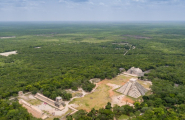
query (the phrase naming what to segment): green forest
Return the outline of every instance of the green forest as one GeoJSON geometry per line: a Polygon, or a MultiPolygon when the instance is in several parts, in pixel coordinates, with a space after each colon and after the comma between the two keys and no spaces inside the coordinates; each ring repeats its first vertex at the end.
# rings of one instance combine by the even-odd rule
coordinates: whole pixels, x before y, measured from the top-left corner
{"type": "Polygon", "coordinates": [[[0,56],[0,119],[25,120],[34,119],[15,101],[6,101],[13,96],[17,96],[18,91],[29,92],[35,93],[39,92],[54,100],[58,96],[62,96],[64,100],[68,100],[73,96],[64,89],[71,89],[76,90],[80,87],[86,91],[90,91],[96,86],[88,81],[93,78],[110,79],[116,76],[120,73],[119,68],[124,68],[127,70],[132,67],[139,67],[144,71],[151,70],[140,79],[152,81],[153,85],[151,87],[153,94],[148,96],[143,96],[143,103],[136,102],[135,107],[125,106],[120,107],[118,106],[111,108],[108,102],[107,107],[97,110],[92,109],[90,113],[80,110],[73,116],[68,116],[69,120],[73,118],[77,120],[111,120],[115,117],[118,118],[124,115],[129,116],[129,119],[138,120],[146,120],[150,119],[157,120],[185,120],[185,76],[185,23],[181,22],[169,22],[165,23],[159,22],[137,23],[86,23],[74,22],[75,23],[62,22],[0,22],[0,53],[12,51],[16,50],[18,54],[7,56],[0,56]],[[19,116],[20,113],[25,114],[23,117],[19,116]],[[16,38],[2,38],[14,36],[16,38]]]}

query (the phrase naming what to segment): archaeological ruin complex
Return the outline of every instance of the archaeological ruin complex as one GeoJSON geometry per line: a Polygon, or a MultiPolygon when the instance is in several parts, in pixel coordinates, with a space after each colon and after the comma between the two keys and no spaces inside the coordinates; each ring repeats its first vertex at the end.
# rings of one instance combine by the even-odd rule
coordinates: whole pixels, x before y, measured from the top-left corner
{"type": "Polygon", "coordinates": [[[64,108],[64,104],[65,106],[64,102],[63,102],[61,97],[57,97],[55,102],[54,100],[48,98],[43,95],[39,93],[38,92],[35,96],[35,98],[36,98],[46,103],[55,108],[59,110],[63,110],[64,108]]]}
{"type": "Polygon", "coordinates": [[[26,108],[28,112],[32,114],[33,116],[37,118],[46,119],[48,117],[45,113],[44,115],[44,112],[43,112],[39,109],[28,103],[22,99],[21,100],[20,98],[19,103],[23,105],[22,106],[26,108]]]}

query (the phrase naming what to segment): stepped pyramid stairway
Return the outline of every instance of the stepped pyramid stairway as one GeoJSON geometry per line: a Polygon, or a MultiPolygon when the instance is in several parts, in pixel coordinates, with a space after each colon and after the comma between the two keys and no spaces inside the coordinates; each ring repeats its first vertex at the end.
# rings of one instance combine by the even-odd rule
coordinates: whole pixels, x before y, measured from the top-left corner
{"type": "Polygon", "coordinates": [[[145,89],[142,85],[137,82],[137,79],[131,78],[133,79],[128,80],[130,81],[128,82],[116,91],[125,95],[127,95],[134,98],[137,98],[141,96],[145,95],[146,91],[147,93],[147,89],[145,89]]]}

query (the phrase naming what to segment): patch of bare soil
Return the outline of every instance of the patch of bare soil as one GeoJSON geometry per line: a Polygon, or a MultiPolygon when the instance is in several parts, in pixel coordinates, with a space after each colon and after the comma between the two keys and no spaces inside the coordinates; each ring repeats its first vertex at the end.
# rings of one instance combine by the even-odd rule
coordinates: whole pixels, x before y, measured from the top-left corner
{"type": "Polygon", "coordinates": [[[122,85],[126,84],[129,80],[128,78],[126,81],[122,83],[122,85]]]}
{"type": "Polygon", "coordinates": [[[133,104],[135,101],[134,101],[131,99],[125,96],[122,98],[122,101],[126,101],[124,102],[129,103],[133,104]]]}
{"type": "Polygon", "coordinates": [[[127,102],[122,100],[125,95],[120,95],[118,96],[114,96],[113,95],[111,104],[114,106],[115,105],[122,106],[126,104],[126,103],[127,102]]]}
{"type": "Polygon", "coordinates": [[[97,83],[97,85],[104,84],[105,84],[107,79],[106,79],[104,80],[103,80],[97,83]]]}
{"type": "Polygon", "coordinates": [[[30,99],[26,96],[18,96],[21,98],[26,101],[28,101],[30,99]]]}
{"type": "Polygon", "coordinates": [[[105,84],[110,87],[111,87],[113,88],[108,91],[109,93],[109,97],[115,96],[113,95],[115,94],[113,90],[120,87],[119,85],[112,84],[110,83],[105,84]]]}
{"type": "Polygon", "coordinates": [[[30,99],[37,99],[31,94],[27,97],[30,99]]]}
{"type": "Polygon", "coordinates": [[[111,98],[114,94],[113,90],[111,90],[113,89],[109,90],[109,95],[111,98]]]}

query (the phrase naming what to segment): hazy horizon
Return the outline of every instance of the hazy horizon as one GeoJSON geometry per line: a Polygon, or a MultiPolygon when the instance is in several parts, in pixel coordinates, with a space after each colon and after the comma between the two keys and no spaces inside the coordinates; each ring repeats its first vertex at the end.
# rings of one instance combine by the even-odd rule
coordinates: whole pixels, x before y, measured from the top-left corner
{"type": "Polygon", "coordinates": [[[51,0],[53,1],[45,0],[0,0],[0,21],[65,21],[73,22],[84,21],[95,22],[99,21],[125,22],[155,21],[185,21],[185,13],[184,15],[185,7],[185,0],[51,0]]]}

